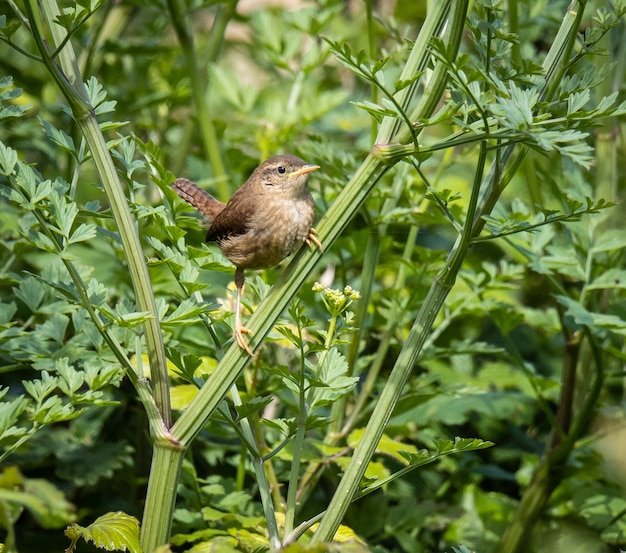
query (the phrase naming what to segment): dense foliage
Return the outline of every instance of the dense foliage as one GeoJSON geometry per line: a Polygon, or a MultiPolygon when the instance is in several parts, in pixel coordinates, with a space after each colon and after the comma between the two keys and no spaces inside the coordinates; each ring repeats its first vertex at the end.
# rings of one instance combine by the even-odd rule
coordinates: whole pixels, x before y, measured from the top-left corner
{"type": "Polygon", "coordinates": [[[424,551],[616,551],[626,543],[626,474],[623,467],[626,307],[625,228],[620,214],[624,175],[621,90],[626,47],[622,4],[531,0],[440,1],[427,10],[420,2],[303,2],[290,10],[251,3],[168,0],[44,2],[2,2],[0,21],[0,363],[0,538],[6,552],[112,549],[149,552],[168,541],[174,551],[424,551]],[[303,249],[277,269],[247,274],[244,300],[257,354],[252,358],[232,343],[233,267],[214,245],[205,245],[203,220],[169,188],[175,177],[184,175],[225,201],[261,160],[288,151],[322,167],[311,180],[324,252],[303,249]]]}

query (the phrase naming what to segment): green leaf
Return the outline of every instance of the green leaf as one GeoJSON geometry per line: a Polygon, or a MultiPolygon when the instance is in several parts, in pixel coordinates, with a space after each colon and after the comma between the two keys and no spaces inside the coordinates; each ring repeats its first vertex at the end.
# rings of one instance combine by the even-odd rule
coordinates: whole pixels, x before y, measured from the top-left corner
{"type": "Polygon", "coordinates": [[[599,237],[598,243],[595,243],[592,247],[591,252],[596,253],[626,249],[626,231],[619,229],[612,229],[602,233],[599,237]]]}
{"type": "Polygon", "coordinates": [[[434,451],[423,450],[412,452],[406,450],[399,449],[399,454],[408,465],[399,471],[377,481],[361,490],[356,497],[360,498],[384,486],[390,482],[420,467],[433,462],[444,456],[452,454],[484,449],[494,446],[493,442],[484,441],[476,438],[462,438],[456,437],[454,441],[448,440],[438,440],[435,444],[436,447],[434,451]]]}
{"type": "Polygon", "coordinates": [[[38,405],[32,417],[33,421],[43,424],[48,424],[62,422],[70,420],[81,414],[82,410],[75,410],[73,406],[69,404],[64,404],[59,396],[51,396],[46,399],[43,404],[38,405]]]}
{"type": "Polygon", "coordinates": [[[81,223],[73,233],[69,237],[66,244],[68,246],[72,244],[89,240],[95,237],[97,233],[96,230],[96,226],[92,224],[81,223]]]}
{"type": "Polygon", "coordinates": [[[566,307],[566,314],[573,318],[576,324],[582,325],[588,327],[592,332],[597,333],[600,331],[607,331],[615,333],[621,336],[626,335],[626,321],[617,316],[608,314],[592,312],[588,310],[578,302],[566,296],[558,295],[556,297],[557,301],[566,307]]]}
{"type": "Polygon", "coordinates": [[[45,134],[56,144],[63,150],[67,152],[76,159],[76,149],[72,138],[62,130],[55,127],[46,120],[39,118],[45,134]]]}
{"type": "MultiPolygon", "coordinates": [[[[16,426],[20,417],[30,405],[30,400],[23,395],[20,395],[8,401],[4,401],[0,402],[0,446],[5,447],[14,443],[26,433],[26,429],[16,426]]],[[[7,388],[0,389],[0,395],[4,396],[10,389],[7,388]]]]}
{"type": "Polygon", "coordinates": [[[18,288],[13,290],[16,297],[22,301],[28,307],[31,312],[36,312],[41,305],[48,292],[47,286],[33,277],[27,277],[22,280],[18,288]]]}
{"type": "Polygon", "coordinates": [[[23,478],[20,484],[20,491],[13,489],[0,488],[0,500],[4,504],[11,504],[25,508],[41,527],[50,529],[62,527],[76,518],[75,507],[67,500],[62,491],[49,481],[42,479],[23,478]]]}
{"type": "Polygon", "coordinates": [[[17,305],[13,302],[8,303],[0,303],[0,327],[4,326],[8,327],[12,325],[14,316],[17,310],[17,305]]]}
{"type": "Polygon", "coordinates": [[[163,319],[161,323],[164,328],[192,325],[198,321],[198,316],[212,308],[213,307],[205,302],[198,304],[194,298],[189,298],[182,301],[172,313],[164,319],[163,319]]]}
{"type": "Polygon", "coordinates": [[[97,518],[93,523],[86,527],[75,524],[69,525],[64,534],[74,541],[81,537],[86,541],[91,541],[96,547],[110,551],[128,551],[131,553],[141,553],[141,549],[139,539],[139,521],[134,517],[126,514],[121,511],[116,512],[110,512],[97,518]]]}
{"type": "Polygon", "coordinates": [[[522,130],[529,129],[533,123],[533,110],[539,98],[539,91],[533,88],[529,89],[523,89],[511,82],[510,97],[498,97],[496,103],[491,106],[491,110],[495,117],[507,128],[514,130],[522,130]]]}
{"type": "Polygon", "coordinates": [[[357,102],[352,101],[351,103],[357,107],[366,111],[375,117],[376,121],[381,121],[383,117],[387,116],[394,117],[398,117],[397,111],[392,109],[389,107],[383,107],[377,104],[373,103],[369,101],[357,102]]]}
{"type": "Polygon", "coordinates": [[[100,115],[114,111],[116,103],[115,101],[106,101],[107,93],[102,86],[93,75],[85,84],[89,100],[92,106],[94,106],[96,115],[100,115]]]}
{"type": "Polygon", "coordinates": [[[13,174],[15,166],[18,162],[18,157],[17,152],[9,147],[5,146],[1,141],[0,143],[0,166],[3,175],[8,176],[13,174]]]}
{"type": "Polygon", "coordinates": [[[317,370],[313,369],[313,374],[317,373],[317,378],[319,382],[313,383],[313,396],[311,402],[311,410],[329,404],[350,392],[356,385],[358,381],[358,377],[353,377],[347,376],[348,366],[344,356],[340,353],[336,347],[332,347],[323,358],[322,365],[317,370]]]}
{"type": "Polygon", "coordinates": [[[237,413],[237,420],[240,420],[249,416],[250,415],[263,409],[272,402],[273,396],[259,396],[253,398],[247,399],[243,404],[239,406],[234,406],[237,413]]]}
{"type": "Polygon", "coordinates": [[[41,403],[58,387],[58,378],[51,376],[48,371],[45,370],[40,372],[41,378],[30,381],[22,381],[22,384],[27,392],[33,399],[39,403],[41,403]]]}
{"type": "Polygon", "coordinates": [[[626,520],[624,516],[626,512],[626,501],[623,497],[600,494],[587,497],[579,507],[577,513],[586,520],[591,527],[602,531],[602,537],[606,542],[613,543],[623,543],[626,539],[626,520]]]}
{"type": "Polygon", "coordinates": [[[570,95],[567,100],[567,115],[571,115],[576,112],[584,108],[585,104],[589,101],[590,97],[590,93],[589,88],[581,91],[576,92],[570,95]]]}
{"type": "Polygon", "coordinates": [[[60,345],[64,342],[64,340],[69,322],[69,318],[65,315],[61,313],[56,313],[43,323],[36,327],[41,336],[41,337],[53,340],[55,342],[60,345]]]}
{"type": "Polygon", "coordinates": [[[84,383],[84,373],[73,368],[69,363],[69,358],[62,358],[55,361],[55,369],[60,377],[58,384],[60,390],[66,395],[71,398],[81,387],[84,383]]]}
{"type": "Polygon", "coordinates": [[[602,273],[590,283],[587,286],[587,290],[592,290],[597,289],[601,290],[610,289],[626,289],[626,270],[615,268],[610,268],[602,273]]]}

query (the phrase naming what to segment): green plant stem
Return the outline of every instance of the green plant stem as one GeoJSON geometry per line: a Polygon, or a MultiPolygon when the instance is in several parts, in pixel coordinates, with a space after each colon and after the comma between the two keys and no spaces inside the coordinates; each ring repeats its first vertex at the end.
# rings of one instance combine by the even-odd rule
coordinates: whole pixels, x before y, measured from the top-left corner
{"type": "MultiPolygon", "coordinates": [[[[354,427],[357,421],[363,414],[363,409],[373,390],[379,373],[387,356],[388,351],[391,344],[391,338],[397,327],[400,314],[398,305],[394,304],[391,314],[388,319],[374,359],[369,367],[366,379],[349,416],[341,430],[340,436],[346,436],[354,427]]],[[[412,226],[409,230],[402,259],[409,263],[411,259],[411,255],[419,230],[417,226],[412,226]]],[[[400,264],[394,285],[394,289],[398,290],[404,288],[404,284],[406,280],[406,268],[405,264],[400,264]]]]}
{"type": "Polygon", "coordinates": [[[346,470],[335,492],[324,517],[312,538],[313,543],[331,541],[353,497],[357,492],[359,484],[372,457],[397,401],[431,327],[453,283],[454,279],[466,252],[456,246],[444,268],[440,272],[425,301],[395,364],[379,397],[369,422],[346,470]]]}
{"type": "MultiPolygon", "coordinates": [[[[312,544],[331,540],[338,528],[350,502],[358,490],[359,484],[372,457],[402,390],[439,311],[456,277],[458,271],[470,245],[471,218],[452,251],[444,267],[437,277],[427,296],[378,400],[366,429],[334,494],[326,512],[312,538],[312,544]]],[[[416,72],[426,65],[426,48],[431,38],[443,25],[445,18],[441,14],[445,12],[441,2],[428,15],[423,28],[415,43],[407,64],[416,72]],[[422,53],[414,56],[415,51],[422,53]]],[[[453,6],[448,24],[450,28],[446,38],[453,56],[458,49],[468,6],[466,2],[458,2],[453,6]]],[[[385,119],[381,126],[378,142],[389,142],[388,137],[399,142],[398,137],[415,142],[413,129],[398,129],[396,122],[385,119]]],[[[414,111],[411,120],[417,120],[429,116],[439,100],[426,94],[418,104],[421,111],[414,111]]],[[[444,90],[446,72],[440,69],[441,61],[434,72],[439,80],[429,83],[429,93],[440,94],[444,90]]],[[[414,73],[407,74],[403,71],[402,78],[410,78],[414,73]]],[[[477,202],[478,190],[472,196],[472,201],[477,202]]],[[[410,96],[404,96],[404,102],[411,101],[410,96]]],[[[470,205],[470,212],[477,208],[470,205]]]]}
{"type": "MultiPolygon", "coordinates": [[[[594,354],[596,369],[595,377],[590,387],[583,404],[573,423],[565,439],[552,441],[548,452],[541,461],[521,499],[515,512],[497,547],[497,553],[518,553],[527,543],[527,538],[544,509],[551,494],[560,481],[563,469],[576,441],[589,421],[591,414],[599,395],[603,378],[602,360],[595,344],[595,340],[587,330],[586,334],[594,354]]],[[[554,42],[544,62],[544,68],[546,79],[542,91],[542,99],[547,100],[551,99],[570,57],[586,2],[573,2],[564,17],[554,42]]],[[[570,414],[559,413],[560,423],[568,422],[570,414]]],[[[569,382],[575,367],[569,367],[564,376],[569,382]]],[[[520,165],[523,154],[517,158],[520,165]]]]}
{"type": "MultiPolygon", "coordinates": [[[[172,436],[186,448],[200,431],[243,368],[251,359],[247,353],[236,345],[231,345],[215,370],[194,399],[172,427],[172,436]]],[[[257,349],[271,329],[282,312],[294,296],[322,255],[320,251],[308,251],[303,247],[297,254],[252,316],[247,325],[254,333],[250,342],[250,348],[257,349]]],[[[326,247],[330,247],[362,205],[388,167],[369,155],[317,226],[319,238],[326,247]]],[[[172,513],[176,497],[176,483],[171,483],[169,487],[149,485],[144,518],[149,514],[148,508],[172,513]],[[161,495],[153,497],[156,492],[161,495]]],[[[169,526],[162,527],[151,525],[151,532],[142,532],[142,546],[146,552],[153,551],[156,547],[167,543],[169,535],[169,526]]],[[[167,458],[168,462],[182,465],[182,454],[177,457],[172,455],[167,458]]],[[[154,463],[151,478],[160,478],[158,464],[154,463]]],[[[173,475],[180,473],[172,470],[166,474],[173,475]]]]}
{"type": "Polygon", "coordinates": [[[60,12],[55,2],[43,2],[43,11],[39,12],[38,4],[33,0],[29,0],[25,5],[31,24],[32,33],[46,67],[61,89],[69,104],[91,152],[94,163],[108,197],[123,246],[139,310],[148,312],[152,317],[145,323],[145,336],[149,359],[155,400],[163,423],[167,429],[171,426],[171,415],[165,353],[162,341],[158,313],[136,227],[124,195],[122,187],[104,138],[100,130],[92,106],[88,104],[87,95],[77,65],[75,54],[69,41],[59,53],[58,61],[51,59],[41,26],[42,18],[53,37],[54,45],[63,41],[65,31],[53,22],[60,12]]]}
{"type": "MultiPolygon", "coordinates": [[[[44,20],[53,38],[53,45],[59,45],[64,39],[65,31],[53,22],[60,12],[55,2],[44,2],[42,6],[43,12],[39,12],[39,4],[33,0],[28,0],[25,5],[31,22],[32,33],[46,67],[65,96],[90,150],[96,169],[107,195],[123,246],[139,310],[148,312],[151,316],[144,324],[146,346],[150,362],[154,399],[159,411],[149,413],[151,429],[169,429],[172,423],[166,360],[156,305],[135,222],[132,216],[105,140],[99,127],[93,108],[89,103],[71,43],[67,43],[56,59],[51,59],[39,19],[44,20]]],[[[154,441],[152,467],[142,525],[142,546],[144,551],[149,552],[168,541],[174,505],[173,501],[162,504],[160,497],[174,497],[184,453],[184,449],[177,440],[166,432],[157,431],[163,438],[154,441]]],[[[147,400],[143,386],[136,389],[145,404],[147,400]]]]}
{"type": "MultiPolygon", "coordinates": [[[[300,473],[301,457],[304,446],[306,427],[308,415],[308,407],[306,386],[305,363],[305,356],[301,325],[297,320],[300,345],[300,356],[301,362],[299,378],[299,402],[297,420],[297,428],[295,437],[293,441],[293,454],[289,476],[288,488],[286,504],[284,530],[284,536],[290,535],[294,527],[297,504],[297,498],[296,498],[300,473]]],[[[321,362],[317,365],[322,366],[321,362]]]]}
{"type": "Polygon", "coordinates": [[[594,376],[582,406],[566,438],[548,451],[541,461],[523,495],[512,519],[508,525],[496,549],[496,553],[518,553],[524,550],[528,542],[528,538],[532,529],[542,513],[552,493],[561,481],[566,465],[567,460],[575,445],[589,423],[601,391],[604,376],[601,355],[593,337],[589,331],[585,329],[585,334],[592,350],[595,366],[594,376]]]}
{"type": "Polygon", "coordinates": [[[381,234],[377,225],[370,224],[369,229],[368,239],[363,259],[363,265],[361,273],[361,283],[359,289],[361,296],[356,308],[355,319],[356,330],[352,334],[347,357],[348,367],[348,375],[354,375],[355,366],[359,351],[360,345],[366,330],[367,318],[369,305],[375,280],[375,274],[378,263],[381,242],[380,239],[381,234]]]}
{"type": "MultiPolygon", "coordinates": [[[[270,553],[280,549],[280,539],[277,521],[273,505],[271,491],[265,470],[263,459],[255,445],[256,443],[250,423],[247,418],[239,420],[240,430],[243,435],[245,444],[250,444],[249,449],[252,459],[252,463],[255,474],[268,531],[270,547],[270,553]]],[[[232,401],[235,407],[244,405],[235,384],[232,384],[230,392],[232,401]]]]}
{"type": "Polygon", "coordinates": [[[171,529],[173,510],[169,505],[163,505],[161,498],[176,496],[182,463],[186,447],[154,447],[150,475],[146,497],[146,503],[144,507],[144,515],[141,526],[141,544],[143,552],[150,553],[168,541],[171,529]],[[156,472],[160,474],[158,478],[151,476],[156,472]]]}
{"type": "MultiPolygon", "coordinates": [[[[357,490],[369,462],[373,455],[400,395],[433,325],[434,321],[455,281],[458,272],[469,250],[472,226],[469,218],[463,232],[459,237],[444,266],[437,276],[429,291],[377,402],[361,440],[358,445],[323,518],[318,529],[312,538],[312,542],[317,543],[331,540],[337,530],[346,510],[357,490]]],[[[477,193],[473,195],[477,199],[477,193]]]]}
{"type": "MultiPolygon", "coordinates": [[[[182,0],[168,0],[168,6],[173,26],[183,51],[188,74],[190,79],[193,100],[205,151],[211,165],[218,190],[220,196],[224,199],[229,197],[228,177],[222,159],[215,126],[209,112],[205,96],[205,85],[201,77],[202,73],[197,61],[193,38],[189,23],[189,19],[186,13],[186,3],[182,0]]],[[[222,31],[226,28],[223,24],[222,31]]]]}
{"type": "MultiPolygon", "coordinates": [[[[454,2],[441,0],[432,5],[400,76],[400,80],[409,80],[417,74],[425,71],[430,59],[428,52],[431,38],[435,37],[445,25],[447,13],[454,2]]],[[[392,142],[404,143],[410,141],[417,147],[416,128],[404,126],[402,121],[395,118],[385,117],[380,126],[376,140],[377,144],[386,144],[392,142]]],[[[403,108],[403,112],[408,111],[409,105],[415,97],[419,82],[415,81],[395,95],[396,102],[403,108]]],[[[429,90],[424,96],[434,100],[436,104],[439,100],[445,83],[438,75],[438,80],[432,79],[436,84],[437,89],[429,90]]],[[[420,106],[408,117],[409,122],[417,121],[422,118],[424,113],[433,113],[420,102],[420,106]]],[[[467,8],[466,0],[462,0],[458,3],[466,14],[467,8]]]]}
{"type": "MultiPolygon", "coordinates": [[[[375,59],[376,53],[376,47],[374,29],[373,4],[373,0],[365,0],[366,18],[366,25],[368,41],[368,52],[370,59],[375,59]]],[[[378,123],[375,118],[372,118],[371,123],[371,140],[374,142],[378,131],[378,123]]],[[[374,104],[378,104],[378,88],[374,85],[372,85],[372,91],[371,100],[374,104]]]]}

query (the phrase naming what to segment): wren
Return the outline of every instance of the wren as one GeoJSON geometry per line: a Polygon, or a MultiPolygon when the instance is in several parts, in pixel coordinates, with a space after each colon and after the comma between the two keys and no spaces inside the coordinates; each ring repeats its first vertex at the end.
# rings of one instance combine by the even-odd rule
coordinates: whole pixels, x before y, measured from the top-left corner
{"type": "Polygon", "coordinates": [[[255,169],[246,182],[237,190],[226,204],[218,200],[191,181],[183,178],[176,179],[173,188],[178,195],[201,212],[210,224],[206,240],[216,242],[224,254],[236,266],[235,279],[237,293],[236,298],[234,335],[238,345],[252,355],[252,351],[243,338],[243,333],[252,333],[241,322],[241,296],[245,278],[244,269],[264,269],[276,265],[292,253],[303,243],[314,244],[321,250],[322,246],[312,225],[315,217],[314,201],[307,187],[309,173],[318,169],[318,165],[310,165],[294,155],[277,155],[268,159],[255,169]]]}

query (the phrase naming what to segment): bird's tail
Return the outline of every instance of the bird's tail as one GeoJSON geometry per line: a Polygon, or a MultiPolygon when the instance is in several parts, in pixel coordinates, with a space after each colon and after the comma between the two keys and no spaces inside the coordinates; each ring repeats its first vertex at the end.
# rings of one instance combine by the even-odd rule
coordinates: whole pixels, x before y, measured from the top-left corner
{"type": "Polygon", "coordinates": [[[226,204],[218,200],[201,188],[196,183],[184,178],[177,178],[172,187],[179,196],[199,211],[211,222],[214,220],[218,213],[222,211],[226,204]]]}

